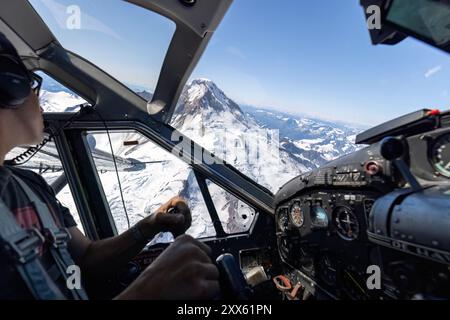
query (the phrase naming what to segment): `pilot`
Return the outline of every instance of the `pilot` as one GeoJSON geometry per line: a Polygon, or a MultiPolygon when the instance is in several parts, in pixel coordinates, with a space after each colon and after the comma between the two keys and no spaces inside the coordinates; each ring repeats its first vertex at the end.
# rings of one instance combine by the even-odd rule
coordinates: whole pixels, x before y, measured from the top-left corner
{"type": "MultiPolygon", "coordinates": [[[[169,231],[181,234],[189,228],[191,221],[191,213],[185,201],[178,197],[174,197],[156,211],[119,236],[97,241],[90,240],[81,233],[69,211],[58,202],[53,191],[43,178],[34,172],[4,165],[6,154],[18,145],[32,145],[42,141],[44,125],[38,97],[40,82],[24,65],[13,45],[0,33],[0,289],[0,299],[88,299],[83,287],[96,288],[103,285],[108,277],[115,274],[143,249],[150,239],[160,232],[169,231]]],[[[115,299],[208,299],[217,296],[219,289],[217,268],[210,259],[211,252],[209,247],[187,235],[181,235],[115,299]]]]}

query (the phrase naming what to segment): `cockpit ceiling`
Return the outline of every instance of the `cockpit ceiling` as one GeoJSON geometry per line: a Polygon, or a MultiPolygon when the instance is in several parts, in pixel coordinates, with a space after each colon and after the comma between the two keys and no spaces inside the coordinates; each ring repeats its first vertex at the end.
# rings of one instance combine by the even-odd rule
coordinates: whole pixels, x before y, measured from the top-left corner
{"type": "MultiPolygon", "coordinates": [[[[212,34],[217,28],[231,4],[233,0],[197,0],[193,6],[188,6],[184,0],[127,0],[131,3],[165,16],[175,22],[176,30],[166,54],[153,97],[146,107],[142,105],[145,101],[138,97],[125,99],[135,102],[140,109],[146,109],[158,120],[166,123],[170,122],[176,103],[185,84],[211,38],[212,34]]],[[[51,47],[61,47],[61,45],[41,18],[27,0],[0,1],[0,29],[14,44],[25,61],[29,60],[27,66],[44,70],[66,83],[73,91],[83,94],[84,89],[82,83],[79,88],[75,87],[81,82],[75,78],[82,73],[78,65],[74,63],[64,65],[64,70],[60,70],[59,63],[64,60],[63,56],[45,54],[51,47]],[[46,63],[40,63],[40,59],[45,55],[46,63]],[[43,69],[50,66],[52,70],[43,69]]],[[[106,73],[99,78],[107,82],[107,88],[126,95],[123,86],[106,73]]],[[[64,50],[52,50],[52,53],[64,53],[64,50]]],[[[94,81],[92,84],[94,92],[103,91],[94,89],[96,85],[94,81]]],[[[99,100],[92,97],[84,97],[91,101],[99,100]]],[[[134,95],[131,90],[128,95],[134,95]]]]}
{"type": "MultiPolygon", "coordinates": [[[[205,37],[206,33],[215,31],[232,2],[232,0],[200,0],[196,1],[194,7],[180,4],[189,1],[177,0],[125,0],[125,1],[155,12],[175,22],[179,28],[188,28],[194,31],[200,37],[205,37]]],[[[30,3],[26,0],[16,0],[14,1],[4,1],[0,2],[0,18],[2,21],[1,29],[3,33],[8,28],[12,29],[32,50],[36,52],[45,47],[56,40],[52,33],[36,12],[30,3]]]]}
{"type": "Polygon", "coordinates": [[[14,44],[18,50],[19,54],[23,55],[27,52],[22,52],[24,44],[35,53],[44,48],[56,40],[46,25],[35,11],[29,2],[25,0],[18,0],[14,1],[4,1],[0,2],[0,18],[2,23],[0,31],[7,35],[13,33],[16,35],[10,39],[14,44]]]}

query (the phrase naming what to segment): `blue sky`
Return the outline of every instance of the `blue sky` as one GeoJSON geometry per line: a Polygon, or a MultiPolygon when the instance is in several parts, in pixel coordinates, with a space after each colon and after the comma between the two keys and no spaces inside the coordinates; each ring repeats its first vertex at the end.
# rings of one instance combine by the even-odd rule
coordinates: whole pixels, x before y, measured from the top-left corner
{"type": "MultiPolygon", "coordinates": [[[[293,113],[309,114],[327,119],[374,125],[399,115],[422,108],[450,109],[450,56],[415,40],[409,39],[396,46],[372,46],[365,25],[364,15],[358,0],[235,0],[191,78],[205,77],[213,80],[230,97],[240,103],[266,107],[293,113]]],[[[128,4],[114,1],[107,8],[104,1],[32,0],[39,12],[51,16],[51,8],[55,9],[58,4],[79,4],[83,13],[92,20],[80,30],[65,30],[59,21],[48,22],[63,44],[98,64],[120,80],[152,88],[155,84],[174,26],[161,18],[128,4]]]]}
{"type": "Polygon", "coordinates": [[[166,18],[121,0],[29,0],[47,24],[52,32],[64,47],[86,58],[122,82],[146,88],[153,91],[156,85],[164,58],[176,27],[174,23],[166,18]],[[74,28],[74,12],[70,8],[74,5],[78,6],[81,15],[79,20],[80,24],[79,28],[74,28]]]}

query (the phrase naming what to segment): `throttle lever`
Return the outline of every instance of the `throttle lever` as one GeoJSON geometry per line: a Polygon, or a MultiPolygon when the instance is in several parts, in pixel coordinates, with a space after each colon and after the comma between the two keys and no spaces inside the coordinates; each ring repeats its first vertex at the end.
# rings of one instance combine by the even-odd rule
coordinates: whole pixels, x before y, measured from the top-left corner
{"type": "Polygon", "coordinates": [[[386,137],[381,141],[380,146],[380,152],[381,156],[387,160],[392,162],[394,166],[398,169],[403,177],[409,184],[414,191],[418,191],[422,189],[422,187],[417,180],[413,175],[403,159],[401,158],[404,156],[405,150],[404,142],[398,138],[390,137],[386,137]]]}

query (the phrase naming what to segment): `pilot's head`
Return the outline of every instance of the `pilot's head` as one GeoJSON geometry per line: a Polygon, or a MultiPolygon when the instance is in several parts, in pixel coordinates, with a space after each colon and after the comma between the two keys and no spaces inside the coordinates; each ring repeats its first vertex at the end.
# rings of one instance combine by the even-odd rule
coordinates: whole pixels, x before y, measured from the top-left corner
{"type": "Polygon", "coordinates": [[[15,48],[1,32],[0,35],[0,142],[7,151],[19,145],[28,144],[37,144],[43,139],[43,124],[42,111],[39,105],[38,94],[40,88],[41,80],[38,76],[29,72],[21,60],[15,48]]]}

